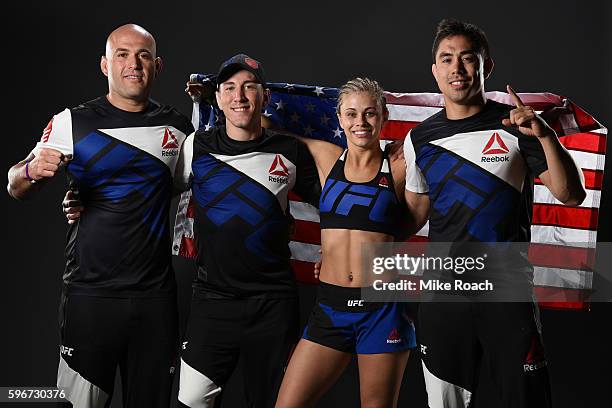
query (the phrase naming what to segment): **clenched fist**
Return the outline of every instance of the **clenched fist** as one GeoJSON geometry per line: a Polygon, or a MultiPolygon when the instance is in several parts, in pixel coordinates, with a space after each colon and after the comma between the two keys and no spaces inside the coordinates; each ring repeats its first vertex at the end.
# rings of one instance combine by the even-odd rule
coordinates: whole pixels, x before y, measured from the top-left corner
{"type": "Polygon", "coordinates": [[[70,161],[71,157],[65,155],[57,150],[49,148],[42,148],[33,159],[27,163],[27,175],[31,180],[38,181],[47,178],[53,178],[61,166],[64,165],[70,161]]]}

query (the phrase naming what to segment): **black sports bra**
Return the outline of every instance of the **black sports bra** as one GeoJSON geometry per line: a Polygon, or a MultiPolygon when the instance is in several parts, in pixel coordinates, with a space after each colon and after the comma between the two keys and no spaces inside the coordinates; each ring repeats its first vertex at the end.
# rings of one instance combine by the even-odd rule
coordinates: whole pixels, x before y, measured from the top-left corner
{"type": "Polygon", "coordinates": [[[319,204],[321,229],[345,229],[378,232],[390,235],[397,236],[400,212],[400,206],[396,195],[387,152],[384,151],[380,169],[374,178],[368,182],[360,183],[348,181],[344,173],[344,166],[348,150],[345,150],[334,165],[327,178],[323,188],[319,204]]]}

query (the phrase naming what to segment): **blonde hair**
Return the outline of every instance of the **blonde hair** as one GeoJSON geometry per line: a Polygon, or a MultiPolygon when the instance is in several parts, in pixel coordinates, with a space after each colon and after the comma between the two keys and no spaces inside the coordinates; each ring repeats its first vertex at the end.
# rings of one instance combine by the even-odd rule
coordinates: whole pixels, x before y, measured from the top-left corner
{"type": "Polygon", "coordinates": [[[377,81],[366,77],[363,78],[357,77],[350,80],[340,87],[337,102],[336,112],[340,115],[340,109],[344,99],[345,95],[358,92],[366,92],[372,96],[380,107],[383,112],[387,110],[386,105],[386,100],[383,89],[377,81]]]}

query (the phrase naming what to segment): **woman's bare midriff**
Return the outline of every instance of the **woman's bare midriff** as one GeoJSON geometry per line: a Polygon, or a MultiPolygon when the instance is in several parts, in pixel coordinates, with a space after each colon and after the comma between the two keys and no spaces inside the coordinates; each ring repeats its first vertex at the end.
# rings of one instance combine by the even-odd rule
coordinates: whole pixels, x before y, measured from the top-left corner
{"type": "Polygon", "coordinates": [[[382,233],[356,230],[338,229],[323,229],[321,233],[322,263],[319,280],[323,282],[344,287],[365,287],[371,285],[376,278],[388,281],[393,278],[382,275],[374,275],[370,266],[364,271],[364,260],[362,254],[366,245],[389,242],[393,242],[393,236],[382,233]]]}

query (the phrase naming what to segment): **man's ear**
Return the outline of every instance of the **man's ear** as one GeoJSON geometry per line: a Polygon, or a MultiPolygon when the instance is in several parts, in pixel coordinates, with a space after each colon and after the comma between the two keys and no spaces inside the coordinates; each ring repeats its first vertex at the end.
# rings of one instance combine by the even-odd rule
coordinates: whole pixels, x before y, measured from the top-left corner
{"type": "Polygon", "coordinates": [[[156,78],[163,70],[164,65],[163,60],[161,57],[156,57],[154,61],[155,65],[155,72],[156,78]]]}
{"type": "Polygon", "coordinates": [[[220,95],[218,90],[215,91],[215,96],[217,104],[217,106],[221,109],[220,99],[220,95]]]}
{"type": "Polygon", "coordinates": [[[437,82],[437,67],[435,63],[433,63],[431,67],[431,71],[434,78],[437,82]]]}
{"type": "Polygon", "coordinates": [[[489,79],[488,78],[492,72],[494,66],[494,62],[492,58],[488,58],[484,60],[484,73],[483,71],[484,77],[485,79],[489,79]]]}
{"type": "Polygon", "coordinates": [[[104,75],[108,77],[108,61],[105,55],[101,56],[100,64],[100,68],[104,75]]]}
{"type": "Polygon", "coordinates": [[[271,92],[269,88],[265,88],[264,91],[263,107],[266,107],[271,99],[271,92]]]}

